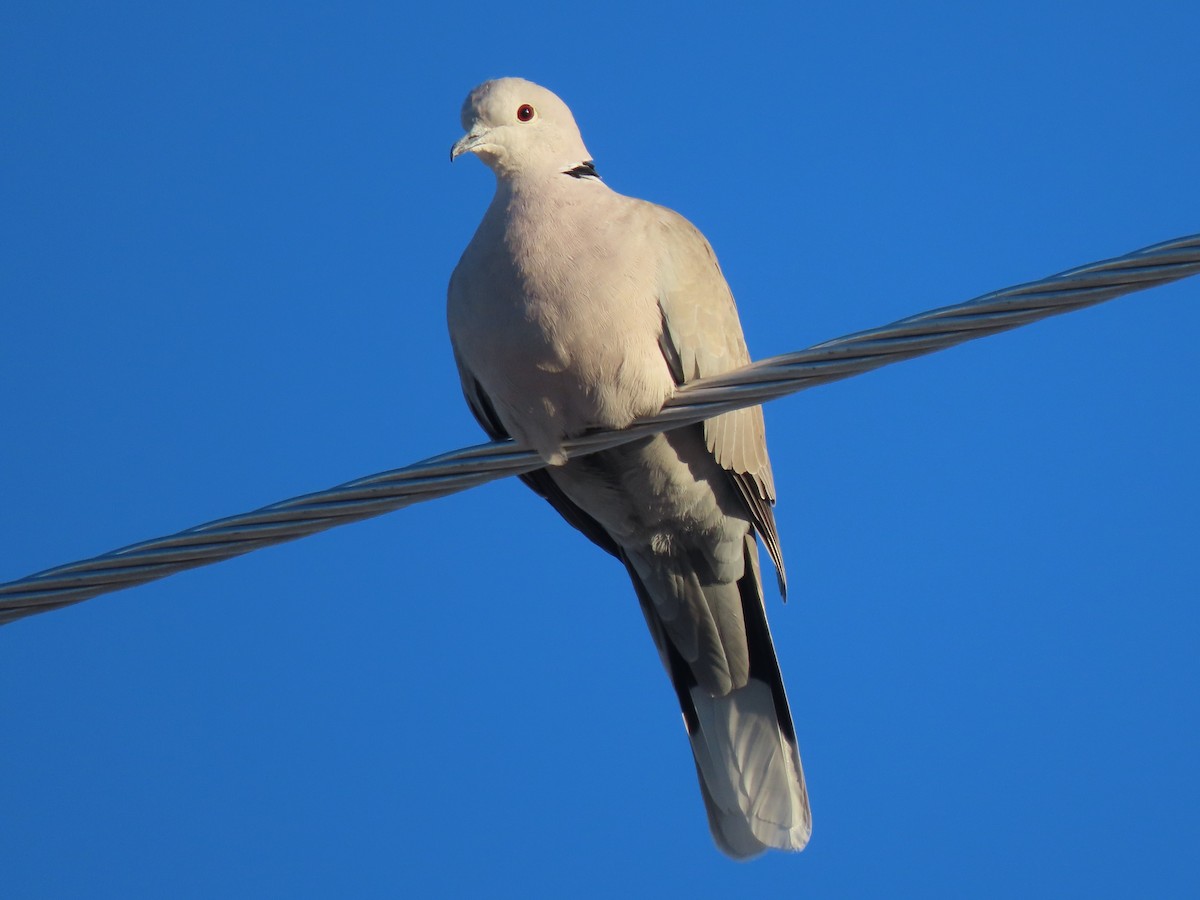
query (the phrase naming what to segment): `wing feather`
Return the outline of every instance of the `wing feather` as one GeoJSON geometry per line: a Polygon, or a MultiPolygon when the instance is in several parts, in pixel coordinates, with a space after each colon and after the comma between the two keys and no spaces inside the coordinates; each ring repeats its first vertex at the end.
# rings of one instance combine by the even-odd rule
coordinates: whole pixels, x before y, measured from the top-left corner
{"type": "MultiPolygon", "coordinates": [[[[666,249],[660,281],[659,306],[663,324],[659,343],[678,383],[720,374],[751,362],[733,298],[711,246],[701,233],[683,217],[663,207],[655,207],[659,217],[660,237],[666,249]]],[[[773,509],[776,495],[773,475],[766,447],[765,424],[761,406],[729,412],[703,422],[707,448],[728,473],[746,503],[747,511],[776,567],[781,592],[786,594],[786,576],[773,509]]]]}

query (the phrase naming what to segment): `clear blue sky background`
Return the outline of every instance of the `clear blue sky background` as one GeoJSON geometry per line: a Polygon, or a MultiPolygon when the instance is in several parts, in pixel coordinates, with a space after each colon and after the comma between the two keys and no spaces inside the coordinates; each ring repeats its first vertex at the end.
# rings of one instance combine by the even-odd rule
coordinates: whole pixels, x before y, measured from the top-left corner
{"type": "MultiPolygon", "coordinates": [[[[21,622],[0,632],[0,892],[9,897],[582,896],[796,897],[1179,896],[1200,891],[1194,852],[1200,835],[1197,410],[1200,278],[1125,299],[771,404],[768,421],[794,599],[768,602],[812,791],[816,834],[805,853],[734,865],[712,848],[677,708],[622,572],[515,481],[495,485],[21,622]]],[[[756,357],[774,354],[1200,229],[1200,8],[1194,3],[775,4],[744,11],[688,4],[402,4],[76,3],[6,1],[0,14],[0,581],[480,440],[461,399],[444,327],[444,285],[491,195],[492,177],[476,160],[446,161],[465,91],[484,78],[515,73],[547,84],[572,105],[603,176],[615,189],[671,205],[695,221],[717,247],[756,357]]]]}

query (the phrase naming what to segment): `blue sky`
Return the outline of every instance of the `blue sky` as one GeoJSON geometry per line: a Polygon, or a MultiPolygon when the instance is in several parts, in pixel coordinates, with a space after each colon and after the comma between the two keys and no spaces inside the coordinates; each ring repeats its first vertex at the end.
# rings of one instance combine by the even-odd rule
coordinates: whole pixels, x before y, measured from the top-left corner
{"type": "MultiPolygon", "coordinates": [[[[792,599],[768,603],[812,794],[816,832],[805,853],[731,864],[711,846],[679,713],[622,572],[516,482],[497,484],[15,624],[0,631],[0,863],[10,897],[415,896],[1180,896],[1200,890],[1193,858],[1200,828],[1198,677],[1197,278],[770,404],[767,414],[792,599]]],[[[548,85],[570,104],[610,186],[678,208],[710,237],[733,287],[753,354],[764,357],[1200,229],[1199,8],[1194,4],[775,4],[742,13],[690,4],[440,5],[415,15],[394,4],[7,4],[0,13],[0,497],[0,581],[479,441],[459,392],[444,325],[444,285],[491,195],[492,176],[474,159],[446,162],[466,90],[487,77],[518,74],[548,85]]]]}

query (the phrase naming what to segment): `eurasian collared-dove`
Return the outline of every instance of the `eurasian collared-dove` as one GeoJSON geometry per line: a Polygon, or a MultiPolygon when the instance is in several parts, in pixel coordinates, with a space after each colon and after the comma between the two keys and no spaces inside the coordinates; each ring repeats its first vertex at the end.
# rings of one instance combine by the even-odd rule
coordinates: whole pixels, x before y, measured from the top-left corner
{"type": "Polygon", "coordinates": [[[799,851],[807,842],[812,825],[794,729],[765,613],[755,534],[761,537],[785,585],[772,504],[775,497],[760,408],[748,409],[566,462],[562,441],[593,427],[622,428],[639,416],[656,413],[681,383],[750,362],[733,299],[709,244],[693,225],[671,210],[613,192],[600,180],[570,111],[554,93],[522,79],[506,78],[483,83],[469,94],[460,114],[467,134],[452,147],[451,158],[472,151],[496,173],[497,193],[449,281],[448,324],[464,392],[476,418],[494,439],[510,436],[536,450],[549,465],[522,478],[570,523],[625,565],[683,712],[713,837],[725,854],[744,859],[771,847],[799,851]]]}

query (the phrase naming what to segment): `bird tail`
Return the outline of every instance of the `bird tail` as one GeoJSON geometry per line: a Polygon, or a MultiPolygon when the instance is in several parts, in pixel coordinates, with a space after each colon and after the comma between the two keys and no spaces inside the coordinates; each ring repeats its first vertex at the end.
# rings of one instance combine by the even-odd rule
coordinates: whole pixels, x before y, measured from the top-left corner
{"type": "Polygon", "coordinates": [[[783,732],[769,686],[753,678],[745,686],[722,697],[713,697],[697,687],[690,690],[700,727],[689,734],[712,836],[722,851],[736,859],[752,858],[768,848],[799,851],[807,844],[811,831],[811,819],[803,773],[796,745],[783,732]]]}
{"type": "Polygon", "coordinates": [[[689,666],[671,643],[646,588],[632,566],[626,561],[645,615],[679,699],[689,737],[712,835],[720,850],[735,859],[748,859],[770,848],[798,851],[805,847],[811,832],[811,813],[794,728],[764,608],[756,545],[752,534],[747,536],[746,571],[738,584],[749,648],[750,676],[745,684],[724,694],[715,694],[698,684],[689,666]]]}

